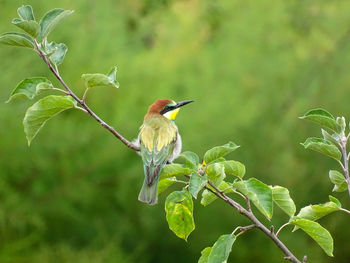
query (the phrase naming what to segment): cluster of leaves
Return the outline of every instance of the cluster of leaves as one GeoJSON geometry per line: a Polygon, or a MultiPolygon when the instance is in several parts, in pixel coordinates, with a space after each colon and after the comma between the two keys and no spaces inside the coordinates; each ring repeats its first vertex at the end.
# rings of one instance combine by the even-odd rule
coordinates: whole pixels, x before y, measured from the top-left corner
{"type": "MultiPolygon", "coordinates": [[[[266,184],[255,178],[243,179],[245,175],[245,166],[240,162],[233,160],[226,160],[225,156],[238,148],[238,146],[231,142],[222,146],[218,146],[211,149],[206,152],[201,163],[199,158],[194,152],[185,152],[180,155],[179,159],[185,160],[180,163],[168,164],[163,168],[159,185],[159,194],[163,192],[169,186],[177,182],[186,184],[181,191],[174,191],[167,197],[165,205],[166,217],[170,229],[179,237],[186,240],[190,233],[195,229],[195,225],[193,215],[193,198],[197,198],[201,190],[201,205],[207,206],[218,198],[214,193],[215,189],[210,185],[212,184],[223,193],[228,194],[232,193],[234,199],[243,197],[251,201],[257,209],[269,220],[273,217],[274,204],[288,215],[289,219],[288,224],[295,226],[294,231],[300,228],[313,238],[329,256],[332,256],[333,250],[333,240],[329,232],[318,223],[314,221],[330,213],[341,209],[341,203],[335,198],[330,195],[330,201],[324,204],[316,205],[312,205],[302,208],[296,216],[296,208],[294,202],[290,196],[288,189],[281,186],[271,186],[266,184]],[[187,181],[179,180],[179,177],[190,178],[187,181]]],[[[208,262],[213,263],[226,261],[237,236],[234,232],[220,236],[213,246],[204,249],[199,260],[200,263],[208,262]]]]}
{"type": "MultiPolygon", "coordinates": [[[[56,74],[58,74],[58,66],[61,65],[68,50],[67,46],[63,43],[48,42],[47,37],[62,20],[74,12],[73,11],[60,9],[54,9],[46,13],[38,23],[35,19],[32,6],[27,5],[20,7],[17,11],[19,17],[13,19],[12,23],[24,31],[26,33],[5,33],[0,36],[0,43],[13,46],[29,48],[37,53],[45,59],[52,67],[56,74]]],[[[49,95],[39,100],[27,109],[23,122],[25,132],[29,145],[34,138],[47,121],[59,113],[68,109],[75,108],[80,108],[76,105],[80,102],[73,98],[69,92],[55,87],[46,77],[30,77],[20,82],[12,92],[7,102],[20,98],[33,99],[44,92],[53,91],[64,93],[64,95],[49,95]]],[[[86,89],[84,97],[89,89],[93,87],[111,87],[118,88],[119,84],[116,80],[117,67],[113,67],[108,74],[83,74],[82,78],[85,82],[86,89]]]]}
{"type": "MultiPolygon", "coordinates": [[[[193,215],[193,198],[197,198],[201,192],[201,205],[207,206],[216,200],[220,194],[232,194],[234,198],[243,198],[247,203],[249,213],[253,213],[250,209],[250,201],[268,221],[273,217],[274,204],[287,214],[289,219],[280,229],[287,225],[294,225],[294,231],[300,228],[316,241],[330,257],[333,252],[333,240],[329,232],[320,225],[317,220],[335,211],[344,210],[338,200],[330,195],[328,203],[303,207],[296,216],[296,208],[287,188],[280,186],[274,186],[268,185],[255,178],[243,179],[245,175],[245,166],[237,161],[224,159],[226,155],[240,147],[231,142],[221,146],[215,147],[207,151],[202,160],[194,152],[185,152],[180,155],[182,162],[166,165],[162,170],[159,185],[159,194],[175,183],[185,183],[184,188],[180,191],[174,191],[167,197],[165,205],[166,217],[170,229],[179,237],[186,240],[195,227],[193,215]]],[[[83,99],[79,99],[65,84],[58,73],[58,66],[62,64],[68,49],[64,43],[49,42],[47,38],[50,32],[66,17],[70,15],[72,11],[60,9],[54,9],[45,14],[39,22],[36,21],[31,6],[27,5],[18,9],[18,17],[11,22],[25,32],[23,33],[6,33],[0,36],[0,43],[8,45],[29,48],[36,52],[47,64],[56,77],[60,80],[65,89],[55,88],[48,79],[41,77],[28,78],[20,82],[12,92],[8,102],[20,97],[29,99],[33,99],[44,92],[53,91],[64,93],[64,95],[49,95],[40,99],[27,109],[23,122],[26,136],[29,144],[47,121],[64,110],[75,108],[85,111],[89,109],[85,103],[85,97],[89,89],[95,87],[109,87],[118,88],[119,84],[116,79],[117,68],[115,67],[107,74],[82,74],[86,88],[83,99]]],[[[302,118],[315,122],[331,132],[322,129],[323,138],[308,138],[303,145],[307,148],[317,151],[337,160],[341,165],[345,175],[335,170],[330,170],[330,178],[334,185],[334,191],[345,191],[349,183],[348,161],[349,157],[346,152],[346,146],[349,136],[345,136],[345,121],[343,117],[335,119],[331,114],[320,109],[307,112],[302,118]],[[344,165],[339,161],[343,155],[344,165]]],[[[222,263],[227,261],[233,244],[241,232],[237,234],[233,232],[220,236],[213,246],[205,248],[198,262],[222,263]]]]}
{"type": "Polygon", "coordinates": [[[343,192],[349,189],[349,195],[350,193],[350,185],[348,165],[349,159],[349,154],[346,149],[347,144],[350,136],[349,132],[346,136],[346,121],[344,117],[340,117],[334,118],[332,114],[323,109],[314,109],[307,112],[304,116],[300,117],[301,119],[305,119],[313,122],[321,126],[321,131],[324,138],[315,138],[317,137],[308,138],[302,145],[307,149],[314,150],[334,159],[339,163],[342,169],[343,173],[336,170],[329,170],[329,176],[330,180],[334,185],[333,192],[343,192]],[[343,157],[344,164],[340,161],[343,157]]]}

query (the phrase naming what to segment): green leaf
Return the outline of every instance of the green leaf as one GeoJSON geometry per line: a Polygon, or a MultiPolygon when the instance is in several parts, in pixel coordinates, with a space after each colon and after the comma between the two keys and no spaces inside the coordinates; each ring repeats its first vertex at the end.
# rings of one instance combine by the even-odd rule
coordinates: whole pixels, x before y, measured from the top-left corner
{"type": "Polygon", "coordinates": [[[184,165],[173,163],[174,164],[169,164],[164,166],[161,171],[160,178],[160,179],[165,178],[176,176],[181,176],[188,175],[192,173],[192,170],[189,168],[184,166],[184,165]]]}
{"type": "Polygon", "coordinates": [[[218,146],[211,149],[206,152],[204,156],[204,160],[206,164],[208,164],[216,160],[217,159],[226,155],[240,147],[241,146],[239,146],[232,142],[230,142],[222,146],[218,146]]]}
{"type": "Polygon", "coordinates": [[[228,161],[223,161],[222,164],[224,165],[225,169],[225,174],[229,175],[233,175],[238,177],[242,179],[245,174],[246,170],[245,171],[245,166],[241,163],[237,161],[230,160],[228,161]]]}
{"type": "Polygon", "coordinates": [[[70,96],[62,96],[50,95],[38,101],[27,109],[23,122],[24,128],[28,142],[28,146],[46,122],[48,120],[59,113],[67,109],[73,108],[75,105],[73,101],[70,96]]]}
{"type": "Polygon", "coordinates": [[[17,13],[18,11],[19,18],[17,18],[13,19],[12,23],[23,30],[27,33],[35,38],[37,37],[40,31],[40,27],[38,23],[35,20],[33,12],[32,7],[28,5],[27,5],[19,8],[18,7],[17,13]]]}
{"type": "Polygon", "coordinates": [[[41,37],[42,39],[46,38],[61,21],[65,18],[73,13],[73,11],[69,10],[65,10],[58,8],[50,11],[46,13],[40,21],[41,33],[41,37]]]}
{"type": "Polygon", "coordinates": [[[345,132],[346,126],[346,121],[344,117],[337,117],[336,120],[336,122],[339,126],[342,132],[345,132]]]}
{"type": "Polygon", "coordinates": [[[308,138],[304,143],[300,143],[306,148],[304,149],[310,149],[321,153],[325,155],[333,158],[337,160],[340,160],[342,156],[342,155],[338,148],[330,142],[326,140],[319,138],[308,138]]]}
{"type": "Polygon", "coordinates": [[[223,164],[221,163],[213,163],[209,165],[208,165],[206,169],[206,173],[208,177],[208,181],[209,179],[214,185],[218,186],[224,179],[226,177],[225,172],[225,168],[223,164]]]}
{"type": "Polygon", "coordinates": [[[207,183],[207,175],[201,176],[197,173],[195,172],[191,174],[191,178],[190,178],[188,190],[192,195],[195,198],[197,198],[198,193],[204,188],[207,183]]]}
{"type": "Polygon", "coordinates": [[[17,9],[17,12],[19,16],[22,20],[30,21],[31,20],[35,20],[35,19],[32,7],[29,5],[25,5],[27,6],[22,6],[17,9]]]}
{"type": "Polygon", "coordinates": [[[208,263],[226,263],[227,261],[232,248],[232,246],[236,238],[234,235],[230,234],[226,234],[219,237],[219,238],[215,243],[212,248],[208,258],[208,263]]]}
{"type": "Polygon", "coordinates": [[[321,218],[327,215],[336,211],[339,211],[341,207],[339,207],[337,203],[331,201],[323,204],[311,205],[302,208],[300,211],[296,216],[298,218],[302,218],[307,219],[312,221],[316,221],[321,218]]]}
{"type": "Polygon", "coordinates": [[[262,214],[266,216],[269,220],[272,216],[273,212],[273,206],[272,189],[268,186],[255,178],[250,178],[249,180],[243,181],[234,182],[233,185],[237,190],[249,198],[262,214]]]}
{"type": "Polygon", "coordinates": [[[187,240],[188,235],[195,229],[195,226],[193,218],[193,202],[192,197],[190,193],[184,189],[184,190],[180,191],[176,191],[170,194],[167,198],[165,204],[166,218],[170,229],[179,237],[185,240],[187,240]]]}
{"type": "Polygon", "coordinates": [[[341,127],[336,123],[336,121],[332,115],[327,111],[323,109],[314,109],[309,111],[303,116],[299,118],[301,119],[305,119],[311,121],[320,125],[323,127],[328,128],[335,132],[339,132],[341,131],[341,127]]]}
{"type": "Polygon", "coordinates": [[[201,257],[199,259],[198,263],[208,263],[208,258],[210,253],[212,249],[212,247],[208,247],[204,249],[201,252],[201,257]]]}
{"type": "Polygon", "coordinates": [[[16,98],[23,97],[30,99],[32,99],[42,91],[42,90],[47,89],[52,89],[53,87],[50,81],[47,79],[43,77],[34,77],[32,78],[28,78],[20,82],[17,86],[12,92],[10,98],[5,102],[7,103],[11,101],[16,98]]]}
{"type": "Polygon", "coordinates": [[[85,84],[87,88],[98,87],[108,87],[119,88],[119,84],[116,80],[117,67],[113,67],[112,69],[107,75],[98,73],[92,74],[83,74],[82,77],[85,82],[85,84]]]}
{"type": "Polygon", "coordinates": [[[345,178],[344,175],[339,172],[335,170],[330,170],[329,172],[329,176],[330,180],[334,185],[333,192],[342,192],[347,190],[347,183],[345,178]]]}
{"type": "Polygon", "coordinates": [[[336,198],[330,195],[329,196],[329,200],[334,203],[340,208],[342,208],[342,206],[339,200],[336,198]]]}
{"type": "Polygon", "coordinates": [[[178,158],[183,158],[186,162],[186,166],[189,166],[191,168],[196,168],[199,163],[199,158],[196,153],[191,152],[187,151],[182,153],[181,153],[178,158]]]}
{"type": "MultiPolygon", "coordinates": [[[[217,199],[218,197],[210,191],[205,189],[202,193],[201,203],[203,206],[207,206],[208,205],[217,199]]],[[[230,185],[227,182],[223,181],[222,181],[220,185],[219,184],[218,189],[227,193],[233,192],[230,185]]]]}
{"type": "Polygon", "coordinates": [[[51,49],[52,53],[49,57],[50,61],[54,64],[58,66],[58,65],[62,64],[63,61],[66,54],[68,50],[67,46],[63,43],[57,44],[53,43],[54,46],[52,48],[54,49],[51,49]]]}
{"type": "Polygon", "coordinates": [[[168,177],[170,178],[165,178],[160,180],[158,186],[158,195],[159,195],[166,190],[166,189],[177,181],[176,178],[177,177],[168,177]]]}
{"type": "Polygon", "coordinates": [[[332,257],[333,255],[333,239],[329,232],[319,224],[316,222],[310,220],[304,219],[296,219],[290,222],[290,223],[300,228],[305,232],[318,243],[320,247],[324,250],[327,255],[332,257]]]}
{"type": "Polygon", "coordinates": [[[35,38],[39,35],[40,31],[40,27],[38,23],[37,22],[32,20],[28,21],[16,18],[12,20],[12,23],[16,26],[20,28],[24,31],[30,35],[35,38]]]}
{"type": "Polygon", "coordinates": [[[272,188],[271,186],[273,201],[290,217],[294,216],[294,215],[296,211],[296,207],[293,200],[290,197],[288,189],[280,186],[273,186],[272,188]]]}
{"type": "Polygon", "coordinates": [[[338,143],[339,139],[338,136],[335,134],[332,135],[330,134],[326,131],[322,129],[321,130],[322,134],[324,139],[332,143],[337,146],[339,145],[339,141],[338,143]]]}
{"type": "Polygon", "coordinates": [[[5,33],[0,36],[0,44],[15,46],[24,47],[33,49],[34,47],[34,43],[33,41],[28,35],[20,33],[5,33]]]}

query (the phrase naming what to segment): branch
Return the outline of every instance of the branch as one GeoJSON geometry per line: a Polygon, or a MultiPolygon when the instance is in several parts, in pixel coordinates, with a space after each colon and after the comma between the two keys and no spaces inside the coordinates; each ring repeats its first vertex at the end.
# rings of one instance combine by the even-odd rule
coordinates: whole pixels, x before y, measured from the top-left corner
{"type": "MultiPolygon", "coordinates": [[[[248,207],[248,211],[238,203],[230,198],[223,192],[218,189],[212,182],[208,181],[208,183],[214,190],[208,187],[204,187],[210,191],[218,197],[223,200],[231,206],[235,208],[238,212],[248,218],[253,224],[249,226],[245,227],[240,227],[241,232],[238,235],[242,234],[248,230],[257,227],[269,237],[282,251],[285,255],[285,259],[286,259],[294,263],[301,263],[278,238],[274,232],[270,230],[257,219],[251,211],[250,206],[249,199],[246,199],[248,207]]],[[[95,113],[89,108],[85,101],[85,98],[81,99],[69,88],[60,75],[58,71],[57,67],[53,67],[49,59],[45,56],[41,50],[39,45],[35,39],[34,41],[36,50],[39,55],[47,65],[51,71],[62,85],[67,92],[65,93],[75,99],[77,103],[81,105],[78,109],[82,110],[88,114],[114,135],[117,138],[128,147],[136,151],[141,149],[126,139],[116,131],[113,127],[109,125],[105,122],[95,113]]]]}
{"type": "Polygon", "coordinates": [[[120,134],[111,126],[109,125],[104,121],[95,113],[89,108],[85,101],[86,100],[81,99],[69,88],[60,75],[57,69],[57,67],[54,68],[49,60],[43,53],[40,48],[39,44],[35,39],[34,41],[36,48],[36,50],[39,55],[47,65],[52,73],[54,74],[57,79],[62,85],[67,92],[65,93],[75,99],[81,106],[86,112],[88,114],[98,122],[105,128],[109,131],[124,144],[129,148],[138,151],[140,150],[138,146],[135,145],[126,139],[120,134]]]}
{"type": "Polygon", "coordinates": [[[254,226],[258,228],[268,236],[282,251],[285,255],[285,259],[291,261],[289,262],[297,263],[301,263],[293,254],[284,244],[277,236],[273,231],[271,231],[264,225],[258,220],[252,212],[247,210],[238,203],[219,190],[212,182],[208,181],[208,184],[215,190],[213,190],[209,187],[204,187],[208,190],[227,203],[231,206],[235,208],[238,212],[246,217],[252,222],[254,226]]]}
{"type": "Polygon", "coordinates": [[[348,188],[348,193],[350,198],[350,185],[349,168],[349,157],[347,153],[346,146],[346,142],[347,144],[346,138],[345,141],[341,138],[339,144],[340,145],[343,157],[344,165],[342,165],[342,166],[345,176],[348,188]]]}

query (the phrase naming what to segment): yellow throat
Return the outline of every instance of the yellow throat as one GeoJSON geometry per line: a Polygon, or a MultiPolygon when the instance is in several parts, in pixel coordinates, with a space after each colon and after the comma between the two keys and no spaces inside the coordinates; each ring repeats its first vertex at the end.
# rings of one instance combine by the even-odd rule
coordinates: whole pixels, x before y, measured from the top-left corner
{"type": "Polygon", "coordinates": [[[178,113],[180,109],[178,108],[171,111],[167,112],[162,116],[164,116],[170,120],[174,121],[175,120],[178,113]]]}

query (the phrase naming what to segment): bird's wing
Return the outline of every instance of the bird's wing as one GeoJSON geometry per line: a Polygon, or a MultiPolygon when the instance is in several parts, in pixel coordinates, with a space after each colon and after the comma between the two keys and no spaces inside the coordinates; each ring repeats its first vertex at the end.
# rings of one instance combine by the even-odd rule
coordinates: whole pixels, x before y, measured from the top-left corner
{"type": "Polygon", "coordinates": [[[155,126],[150,123],[144,123],[143,127],[141,127],[140,136],[141,151],[141,155],[143,160],[146,178],[149,185],[153,184],[154,180],[158,177],[162,167],[166,164],[167,161],[171,156],[173,152],[177,136],[177,128],[172,122],[170,126],[168,122],[162,120],[163,123],[158,120],[158,124],[155,126]]]}

